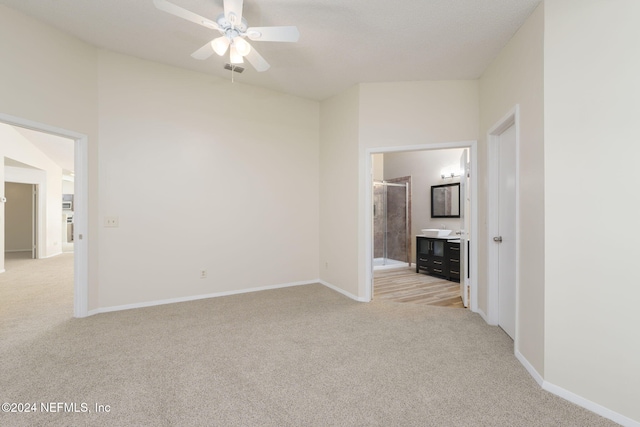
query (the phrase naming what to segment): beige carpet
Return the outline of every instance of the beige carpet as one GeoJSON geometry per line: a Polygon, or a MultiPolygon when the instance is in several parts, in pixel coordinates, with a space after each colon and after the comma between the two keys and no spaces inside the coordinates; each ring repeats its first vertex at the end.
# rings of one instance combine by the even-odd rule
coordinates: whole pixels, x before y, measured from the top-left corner
{"type": "Polygon", "coordinates": [[[0,401],[37,404],[37,413],[0,413],[1,426],[482,426],[605,426],[614,424],[540,389],[514,357],[511,340],[498,328],[487,326],[480,317],[466,310],[379,301],[367,304],[355,302],[319,284],[97,315],[84,319],[72,319],[71,253],[44,260],[7,260],[7,272],[0,275],[0,401]],[[86,403],[89,413],[41,413],[41,402],[75,403],[80,412],[86,403]],[[95,404],[109,405],[110,413],[95,413],[95,404]]]}

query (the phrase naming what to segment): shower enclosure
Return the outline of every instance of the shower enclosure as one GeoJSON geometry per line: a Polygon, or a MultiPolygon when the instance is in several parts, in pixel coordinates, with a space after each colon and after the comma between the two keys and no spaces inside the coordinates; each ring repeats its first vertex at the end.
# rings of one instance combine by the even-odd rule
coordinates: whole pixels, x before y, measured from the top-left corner
{"type": "Polygon", "coordinates": [[[374,269],[385,268],[397,266],[409,266],[411,261],[410,214],[410,176],[382,181],[374,181],[373,188],[373,226],[374,258],[373,263],[374,269]]]}

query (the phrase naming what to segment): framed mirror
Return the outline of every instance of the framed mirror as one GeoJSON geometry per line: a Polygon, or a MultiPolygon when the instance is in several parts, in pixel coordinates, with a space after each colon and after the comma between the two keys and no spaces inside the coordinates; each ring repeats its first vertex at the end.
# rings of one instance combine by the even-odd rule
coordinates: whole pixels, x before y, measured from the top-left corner
{"type": "Polygon", "coordinates": [[[453,183],[434,186],[431,186],[431,218],[460,218],[460,183],[453,183]]]}

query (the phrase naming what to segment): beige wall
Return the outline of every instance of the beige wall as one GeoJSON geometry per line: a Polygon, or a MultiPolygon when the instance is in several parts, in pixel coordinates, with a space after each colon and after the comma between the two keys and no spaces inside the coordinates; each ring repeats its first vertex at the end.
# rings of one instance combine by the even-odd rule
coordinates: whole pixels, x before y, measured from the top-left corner
{"type": "Polygon", "coordinates": [[[545,4],[545,236],[545,379],[562,388],[619,413],[640,423],[640,332],[640,311],[637,306],[640,296],[640,288],[634,267],[638,260],[640,232],[634,225],[640,215],[640,204],[635,193],[640,147],[638,136],[640,132],[640,43],[640,2],[633,0],[554,0],[545,4]]]}
{"type": "Polygon", "coordinates": [[[32,243],[32,210],[33,206],[32,185],[6,182],[4,183],[6,200],[5,209],[5,251],[31,251],[32,243]]]}
{"type": "MultiPolygon", "coordinates": [[[[544,10],[541,4],[527,20],[487,69],[480,80],[480,102],[481,122],[480,135],[483,154],[479,157],[479,170],[487,170],[487,132],[517,104],[520,109],[520,129],[519,177],[520,191],[519,208],[520,220],[518,250],[519,274],[517,279],[519,287],[519,304],[517,308],[517,350],[527,359],[540,375],[544,375],[544,317],[545,261],[544,256],[545,232],[544,209],[545,204],[544,191],[543,51],[544,31],[544,10]]],[[[479,304],[483,311],[487,308],[486,294],[487,278],[486,273],[480,275],[479,304]]],[[[487,223],[485,219],[479,223],[480,242],[488,242],[487,223]]],[[[479,249],[479,265],[485,267],[487,262],[487,253],[485,245],[479,249]]],[[[485,197],[480,197],[479,211],[486,213],[488,208],[485,197]]],[[[485,174],[480,181],[480,189],[486,189],[488,185],[485,174]]]]}
{"type": "Polygon", "coordinates": [[[62,184],[62,193],[65,194],[69,194],[73,195],[75,192],[74,182],[72,181],[68,181],[63,179],[62,184]]]}
{"type": "Polygon", "coordinates": [[[384,153],[372,154],[373,171],[372,174],[374,180],[380,181],[384,179],[384,153]]]}
{"type": "Polygon", "coordinates": [[[360,85],[360,113],[359,120],[360,142],[362,148],[393,147],[433,143],[476,140],[478,136],[479,103],[477,81],[422,81],[420,82],[366,83],[360,85]]]}
{"type": "Polygon", "coordinates": [[[318,279],[318,103],[205,75],[103,51],[100,55],[100,216],[119,216],[119,227],[100,229],[101,277],[100,304],[104,307],[225,292],[318,279]],[[209,270],[207,279],[200,279],[201,269],[209,270]]]}
{"type": "Polygon", "coordinates": [[[89,228],[87,233],[89,253],[89,278],[88,293],[90,309],[98,307],[98,289],[99,285],[97,239],[98,224],[97,141],[98,106],[97,101],[97,56],[96,49],[76,39],[0,4],[0,40],[9,41],[0,43],[0,55],[3,65],[0,69],[0,112],[13,116],[88,135],[89,147],[89,228]]]}
{"type": "Polygon", "coordinates": [[[320,118],[320,220],[319,224],[320,234],[320,279],[340,289],[353,297],[357,297],[359,293],[358,287],[360,271],[358,267],[358,201],[359,197],[358,178],[358,158],[359,154],[358,145],[358,120],[360,88],[356,86],[321,103],[320,118]]]}

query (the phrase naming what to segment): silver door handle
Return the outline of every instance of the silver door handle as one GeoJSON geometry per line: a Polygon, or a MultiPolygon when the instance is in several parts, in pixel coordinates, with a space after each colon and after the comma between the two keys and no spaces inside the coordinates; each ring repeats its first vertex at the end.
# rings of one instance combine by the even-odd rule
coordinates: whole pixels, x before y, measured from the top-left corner
{"type": "Polygon", "coordinates": [[[494,242],[501,243],[502,241],[502,236],[497,236],[499,237],[494,237],[493,240],[494,242]]]}

